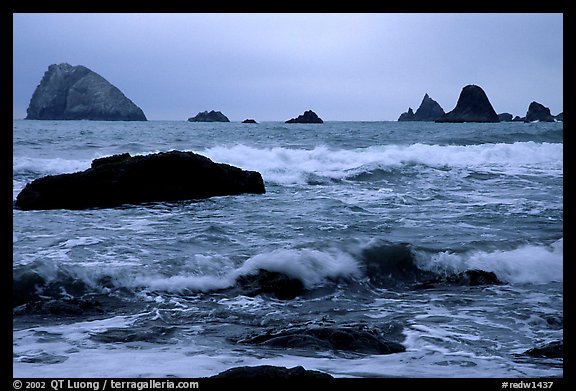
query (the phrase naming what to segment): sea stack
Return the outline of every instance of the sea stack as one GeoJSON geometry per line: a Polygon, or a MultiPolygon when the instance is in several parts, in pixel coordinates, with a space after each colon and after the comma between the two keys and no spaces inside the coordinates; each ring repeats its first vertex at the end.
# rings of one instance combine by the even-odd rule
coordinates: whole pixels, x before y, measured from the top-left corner
{"type": "Polygon", "coordinates": [[[114,121],[146,121],[147,119],[142,110],[123,94],[120,90],[98,74],[86,67],[81,65],[75,66],[65,63],[50,65],[33,94],[27,112],[26,119],[37,120],[91,120],[114,121]]]}
{"type": "Polygon", "coordinates": [[[555,118],[551,114],[550,109],[537,102],[534,101],[530,103],[524,122],[529,122],[538,121],[545,122],[555,122],[555,118]]]}
{"type": "Polygon", "coordinates": [[[315,123],[322,124],[323,120],[315,113],[311,110],[307,111],[295,118],[285,121],[285,123],[315,123]]]}
{"type": "Polygon", "coordinates": [[[212,110],[211,112],[206,111],[198,113],[197,115],[188,119],[189,122],[230,122],[228,118],[222,113],[220,111],[216,111],[212,110]]]}
{"type": "Polygon", "coordinates": [[[414,113],[410,107],[407,113],[402,113],[398,119],[398,121],[434,121],[444,115],[445,113],[441,106],[426,93],[419,107],[415,113],[414,113]]]}
{"type": "Polygon", "coordinates": [[[455,123],[470,122],[486,122],[490,123],[495,122],[499,122],[498,116],[491,104],[486,94],[482,88],[476,85],[467,85],[462,90],[455,108],[451,111],[440,117],[434,122],[451,122],[455,123]]]}

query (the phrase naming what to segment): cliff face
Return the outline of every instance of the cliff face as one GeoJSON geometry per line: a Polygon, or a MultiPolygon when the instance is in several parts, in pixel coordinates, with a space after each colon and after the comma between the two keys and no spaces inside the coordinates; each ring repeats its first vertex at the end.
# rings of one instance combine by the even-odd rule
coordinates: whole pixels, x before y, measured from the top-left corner
{"type": "Polygon", "coordinates": [[[47,120],[95,120],[114,121],[118,120],[131,121],[147,121],[146,117],[141,109],[123,94],[120,90],[98,74],[83,66],[74,66],[64,63],[50,65],[33,94],[27,112],[26,119],[47,120]]]}
{"type": "Polygon", "coordinates": [[[487,96],[482,88],[476,85],[467,85],[462,90],[455,108],[451,111],[437,119],[435,122],[454,122],[458,123],[465,122],[499,122],[499,119],[487,96]]]}

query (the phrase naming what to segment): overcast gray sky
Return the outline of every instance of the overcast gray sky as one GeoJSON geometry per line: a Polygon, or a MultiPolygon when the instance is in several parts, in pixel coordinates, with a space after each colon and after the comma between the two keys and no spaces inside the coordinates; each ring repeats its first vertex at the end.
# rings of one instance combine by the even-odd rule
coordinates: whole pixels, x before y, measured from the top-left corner
{"type": "Polygon", "coordinates": [[[232,122],[254,117],[257,121],[285,121],[311,108],[326,121],[362,120],[367,121],[394,120],[410,106],[416,110],[426,92],[447,111],[453,110],[462,87],[475,83],[484,89],[496,111],[525,116],[530,101],[536,101],[550,108],[553,115],[563,111],[563,15],[550,13],[456,14],[417,13],[367,14],[360,13],[312,14],[261,13],[169,14],[93,14],[85,13],[51,14],[13,14],[13,39],[13,118],[24,118],[32,94],[50,64],[65,62],[90,68],[116,86],[144,111],[149,120],[185,120],[203,110],[221,110],[232,122]]]}

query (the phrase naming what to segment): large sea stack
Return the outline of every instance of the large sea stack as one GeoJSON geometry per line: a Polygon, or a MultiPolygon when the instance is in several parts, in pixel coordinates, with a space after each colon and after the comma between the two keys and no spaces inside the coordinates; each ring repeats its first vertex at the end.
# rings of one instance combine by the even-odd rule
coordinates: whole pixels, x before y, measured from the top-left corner
{"type": "Polygon", "coordinates": [[[498,116],[491,104],[486,94],[482,88],[476,85],[467,85],[462,90],[455,108],[451,111],[437,119],[435,122],[452,122],[456,123],[469,122],[499,122],[498,116]]]}
{"type": "Polygon", "coordinates": [[[441,106],[426,93],[419,107],[415,113],[409,108],[408,112],[402,113],[398,119],[398,121],[434,121],[444,115],[445,113],[441,106]]]}
{"type": "Polygon", "coordinates": [[[322,124],[323,120],[314,112],[311,110],[307,111],[295,118],[285,121],[285,123],[315,123],[322,124]]]}
{"type": "Polygon", "coordinates": [[[82,65],[74,66],[66,63],[50,65],[33,94],[27,112],[26,119],[37,120],[92,120],[115,121],[146,121],[147,119],[142,110],[123,94],[120,90],[98,74],[82,65]]]}
{"type": "Polygon", "coordinates": [[[213,111],[207,112],[209,111],[200,112],[195,116],[188,119],[189,122],[230,122],[228,118],[221,112],[212,110],[213,111]]]}
{"type": "Polygon", "coordinates": [[[264,183],[260,173],[253,171],[246,171],[234,166],[214,162],[207,157],[190,152],[172,151],[132,157],[128,153],[97,159],[92,162],[91,168],[81,172],[41,177],[27,184],[17,197],[14,207],[25,210],[68,209],[82,209],[100,207],[114,207],[126,204],[136,204],[150,202],[173,201],[209,198],[215,196],[237,195],[245,193],[258,194],[265,193],[264,183]]]}

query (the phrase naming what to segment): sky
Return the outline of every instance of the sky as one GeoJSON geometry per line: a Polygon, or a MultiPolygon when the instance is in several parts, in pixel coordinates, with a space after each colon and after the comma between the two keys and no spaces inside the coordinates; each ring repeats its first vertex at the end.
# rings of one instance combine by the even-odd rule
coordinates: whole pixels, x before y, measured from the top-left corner
{"type": "Polygon", "coordinates": [[[63,63],[86,66],[112,83],[143,110],[149,120],[185,120],[204,110],[222,111],[232,122],[251,118],[261,121],[285,121],[311,109],[326,121],[394,121],[410,107],[417,110],[426,92],[447,112],[453,109],[464,85],[475,84],[483,88],[496,112],[524,116],[530,103],[536,101],[550,108],[553,115],[563,112],[563,15],[559,13],[295,13],[157,13],[14,13],[13,18],[13,119],[24,118],[31,96],[49,65],[63,63]]]}

